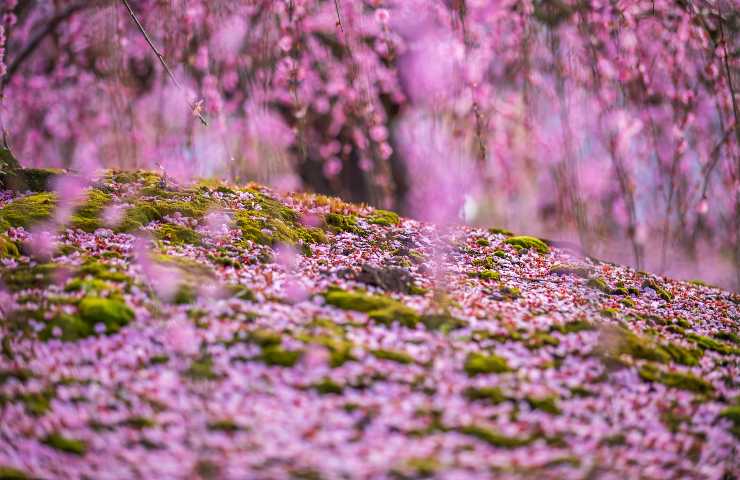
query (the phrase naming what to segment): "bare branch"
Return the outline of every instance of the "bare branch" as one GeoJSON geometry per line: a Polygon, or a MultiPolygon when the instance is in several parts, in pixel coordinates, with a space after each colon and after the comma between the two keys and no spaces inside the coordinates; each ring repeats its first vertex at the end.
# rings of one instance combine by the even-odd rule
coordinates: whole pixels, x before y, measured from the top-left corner
{"type": "MultiPolygon", "coordinates": [[[[169,77],[178,89],[185,93],[185,90],[172,71],[166,61],[163,55],[155,45],[146,31],[127,0],[121,0],[121,3],[124,5],[136,26],[143,36],[147,43],[159,60],[169,77]]],[[[190,106],[193,114],[197,116],[203,125],[208,126],[208,123],[206,119],[200,111],[202,107],[199,102],[192,102],[188,100],[190,106]]]]}

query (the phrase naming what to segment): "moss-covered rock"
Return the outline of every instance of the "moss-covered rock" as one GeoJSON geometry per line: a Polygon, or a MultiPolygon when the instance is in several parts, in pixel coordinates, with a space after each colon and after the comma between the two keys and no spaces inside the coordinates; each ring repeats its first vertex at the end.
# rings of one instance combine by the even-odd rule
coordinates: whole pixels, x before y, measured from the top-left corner
{"type": "Polygon", "coordinates": [[[487,280],[498,281],[500,278],[500,273],[497,271],[489,269],[484,269],[475,272],[471,272],[471,275],[481,279],[482,280],[487,280]]]}
{"type": "Polygon", "coordinates": [[[0,173],[0,178],[7,189],[23,192],[27,191],[40,192],[51,190],[54,178],[64,173],[64,169],[52,168],[21,168],[9,171],[7,174],[0,173]]]}
{"type": "Polygon", "coordinates": [[[505,240],[504,239],[504,243],[525,249],[532,249],[542,254],[545,254],[549,252],[549,248],[547,244],[541,240],[535,237],[529,236],[513,236],[515,237],[510,237],[505,240]]]}
{"type": "Polygon", "coordinates": [[[329,304],[345,310],[352,310],[367,313],[370,318],[375,321],[384,324],[389,325],[396,321],[407,327],[414,327],[420,320],[419,313],[415,310],[406,306],[400,302],[389,297],[378,295],[372,295],[364,292],[356,291],[347,291],[331,289],[324,294],[325,301],[329,304]]]}
{"type": "Polygon", "coordinates": [[[505,358],[499,356],[494,354],[488,354],[476,352],[470,352],[466,358],[464,366],[464,371],[470,376],[474,376],[482,374],[503,373],[511,371],[505,358]]]}
{"type": "Polygon", "coordinates": [[[43,192],[17,198],[4,206],[0,211],[0,233],[11,227],[23,227],[27,229],[31,226],[35,224],[49,219],[54,211],[57,202],[55,193],[43,192]]]}
{"type": "Polygon", "coordinates": [[[63,275],[66,269],[58,264],[53,262],[40,264],[26,263],[20,264],[14,268],[0,270],[0,273],[4,286],[11,291],[16,292],[29,289],[43,289],[54,283],[58,277],[63,275]]]}
{"type": "Polygon", "coordinates": [[[740,355],[740,349],[710,337],[700,335],[693,333],[686,334],[686,338],[692,341],[700,348],[706,350],[711,350],[726,355],[740,355]]]}

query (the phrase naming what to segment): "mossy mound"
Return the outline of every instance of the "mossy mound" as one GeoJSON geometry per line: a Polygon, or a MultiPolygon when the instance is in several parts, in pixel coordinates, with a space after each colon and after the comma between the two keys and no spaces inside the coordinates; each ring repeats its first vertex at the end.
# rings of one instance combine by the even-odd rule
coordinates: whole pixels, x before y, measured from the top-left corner
{"type": "Polygon", "coordinates": [[[375,210],[372,214],[367,217],[368,223],[373,224],[385,226],[399,225],[400,221],[400,217],[395,212],[384,210],[375,210]]]}
{"type": "Polygon", "coordinates": [[[52,215],[56,206],[57,199],[55,193],[43,192],[17,198],[6,205],[0,210],[0,231],[4,231],[11,227],[23,227],[27,229],[35,224],[49,219],[52,215]]]}
{"type": "Polygon", "coordinates": [[[4,175],[0,175],[2,182],[8,189],[20,192],[30,191],[37,192],[41,192],[51,190],[54,178],[64,173],[64,169],[50,168],[20,168],[11,171],[4,175]]]}
{"type": "Polygon", "coordinates": [[[532,438],[524,438],[507,436],[497,432],[489,428],[476,425],[469,425],[457,429],[460,433],[474,437],[494,447],[507,449],[525,446],[530,444],[535,440],[532,438]]]}
{"type": "Polygon", "coordinates": [[[98,189],[91,189],[88,193],[85,202],[76,209],[69,222],[69,227],[79,229],[88,232],[93,232],[98,229],[106,226],[101,218],[105,208],[112,202],[112,197],[110,194],[98,189]]]}
{"type": "Polygon", "coordinates": [[[499,373],[503,373],[511,371],[506,360],[504,358],[494,354],[488,354],[476,352],[470,352],[466,358],[464,366],[464,371],[470,376],[474,376],[484,374],[499,373]]]}
{"type": "Polygon", "coordinates": [[[94,328],[97,324],[104,324],[106,333],[115,333],[134,319],[135,314],[131,308],[127,306],[124,300],[113,298],[85,297],[79,304],[79,315],[81,320],[94,328]]]}
{"type": "Polygon", "coordinates": [[[382,324],[389,325],[396,321],[407,327],[414,327],[420,320],[419,313],[413,309],[391,298],[379,295],[373,295],[358,291],[351,292],[333,289],[326,292],[324,295],[325,301],[329,304],[345,310],[352,310],[367,313],[370,318],[375,321],[382,324]]]}
{"type": "Polygon", "coordinates": [[[357,220],[355,216],[351,215],[346,215],[335,213],[330,213],[326,215],[325,222],[330,230],[336,233],[351,233],[363,236],[367,234],[367,232],[357,224],[357,220]]]}
{"type": "Polygon", "coordinates": [[[159,240],[166,241],[172,244],[177,245],[189,244],[194,245],[200,244],[202,240],[201,235],[192,229],[181,225],[169,224],[164,224],[155,229],[155,237],[159,240]]]}
{"type": "Polygon", "coordinates": [[[504,243],[517,247],[524,249],[532,249],[542,254],[546,254],[549,252],[549,248],[547,244],[540,239],[530,236],[515,236],[505,239],[504,243]]]}

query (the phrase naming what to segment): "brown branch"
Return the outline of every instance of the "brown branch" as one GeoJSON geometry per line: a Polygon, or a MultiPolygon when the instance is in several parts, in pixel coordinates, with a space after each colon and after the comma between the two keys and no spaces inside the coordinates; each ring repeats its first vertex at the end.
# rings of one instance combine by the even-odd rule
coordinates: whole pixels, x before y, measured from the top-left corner
{"type": "MultiPolygon", "coordinates": [[[[177,79],[167,63],[163,55],[155,45],[141,23],[127,0],[121,0],[121,3],[124,5],[136,26],[143,36],[147,43],[159,60],[168,75],[177,88],[184,93],[185,91],[183,87],[177,79]]],[[[206,119],[200,111],[201,106],[196,102],[192,102],[188,100],[188,102],[193,112],[199,119],[203,125],[208,126],[208,123],[206,119]]]]}

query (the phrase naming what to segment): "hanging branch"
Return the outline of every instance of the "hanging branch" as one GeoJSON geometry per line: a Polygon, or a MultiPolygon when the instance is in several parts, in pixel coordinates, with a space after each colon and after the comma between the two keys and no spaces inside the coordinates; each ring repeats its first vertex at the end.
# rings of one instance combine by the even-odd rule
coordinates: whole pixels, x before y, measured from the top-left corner
{"type": "MultiPolygon", "coordinates": [[[[143,36],[147,43],[159,60],[161,64],[172,81],[181,92],[185,93],[185,89],[177,79],[167,63],[163,55],[154,44],[127,0],[121,0],[122,4],[124,5],[136,26],[143,36]]],[[[188,102],[194,115],[197,116],[203,125],[208,126],[208,122],[202,113],[202,101],[192,102],[188,100],[188,102]]]]}

